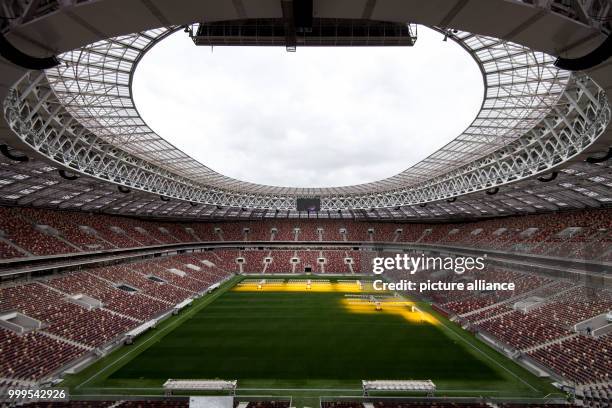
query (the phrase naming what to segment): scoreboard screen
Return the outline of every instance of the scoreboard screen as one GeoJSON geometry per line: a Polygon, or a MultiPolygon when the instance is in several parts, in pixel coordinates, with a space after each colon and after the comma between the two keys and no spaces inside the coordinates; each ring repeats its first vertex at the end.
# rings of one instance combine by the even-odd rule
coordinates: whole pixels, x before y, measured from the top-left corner
{"type": "Polygon", "coordinates": [[[298,198],[297,201],[297,210],[300,211],[320,211],[321,206],[321,202],[320,198],[298,198]]]}

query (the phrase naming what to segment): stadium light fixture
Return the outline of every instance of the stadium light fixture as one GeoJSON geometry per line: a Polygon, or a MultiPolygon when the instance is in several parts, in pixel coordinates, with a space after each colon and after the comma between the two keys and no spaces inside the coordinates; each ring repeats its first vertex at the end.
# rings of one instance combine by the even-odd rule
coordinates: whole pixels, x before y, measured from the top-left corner
{"type": "Polygon", "coordinates": [[[66,170],[60,169],[59,168],[58,172],[60,176],[61,177],[67,180],[68,180],[72,181],[77,179],[80,177],[76,174],[67,172],[66,170]]]}
{"type": "Polygon", "coordinates": [[[31,70],[43,70],[52,68],[58,66],[60,63],[58,59],[55,55],[48,57],[44,57],[40,58],[29,55],[21,51],[8,41],[2,32],[0,32],[0,55],[10,62],[18,66],[31,70]]]}
{"type": "Polygon", "coordinates": [[[550,176],[546,177],[544,176],[538,177],[538,180],[541,182],[550,182],[556,179],[558,175],[558,172],[555,171],[551,173],[550,176]]]}
{"type": "Polygon", "coordinates": [[[29,161],[29,157],[24,154],[18,155],[13,154],[14,150],[9,149],[8,145],[3,144],[1,145],[0,146],[0,152],[6,157],[11,160],[21,162],[25,162],[29,161]]]}
{"type": "Polygon", "coordinates": [[[586,159],[587,162],[591,164],[595,164],[604,162],[611,158],[612,158],[612,147],[610,147],[604,156],[600,157],[591,156],[586,159]]]}

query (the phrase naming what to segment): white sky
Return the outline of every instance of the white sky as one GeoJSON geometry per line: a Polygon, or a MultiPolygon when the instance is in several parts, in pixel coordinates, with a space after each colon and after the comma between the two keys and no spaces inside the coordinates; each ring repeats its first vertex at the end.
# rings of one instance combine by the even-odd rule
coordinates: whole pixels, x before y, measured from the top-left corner
{"type": "Polygon", "coordinates": [[[152,129],[179,148],[218,172],[242,180],[278,186],[319,187],[347,185],[373,181],[394,175],[416,163],[458,135],[471,123],[482,103],[483,87],[481,74],[472,58],[453,41],[443,42],[440,34],[420,26],[415,47],[359,48],[298,48],[297,53],[287,53],[283,47],[214,47],[196,47],[182,30],[171,36],[152,49],[139,64],[134,81],[134,98],[141,115],[152,129]]]}

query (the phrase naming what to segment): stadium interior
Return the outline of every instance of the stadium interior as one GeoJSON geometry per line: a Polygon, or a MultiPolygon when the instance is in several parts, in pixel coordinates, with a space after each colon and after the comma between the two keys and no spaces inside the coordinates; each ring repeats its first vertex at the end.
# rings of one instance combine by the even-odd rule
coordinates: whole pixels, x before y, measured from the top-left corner
{"type": "Polygon", "coordinates": [[[352,0],[234,0],[173,2],[168,0],[1,0],[0,5],[0,379],[0,405],[35,407],[439,408],[612,407],[612,132],[609,93],[612,89],[612,3],[608,0],[352,0]],[[233,179],[210,169],[157,134],[141,118],[132,96],[132,79],[139,61],[150,49],[173,33],[185,34],[198,46],[280,46],[297,53],[302,46],[418,47],[418,26],[428,26],[465,49],[481,70],[485,89],[481,110],[463,133],[400,174],[374,182],[341,187],[307,188],[270,186],[233,179]],[[402,255],[451,258],[482,257],[486,266],[458,273],[437,266],[411,272],[394,267],[379,275],[373,273],[374,258],[402,255]],[[376,279],[386,282],[513,282],[514,291],[464,290],[376,291],[376,279]],[[57,399],[14,394],[21,391],[60,390],[70,396],[57,399]]]}

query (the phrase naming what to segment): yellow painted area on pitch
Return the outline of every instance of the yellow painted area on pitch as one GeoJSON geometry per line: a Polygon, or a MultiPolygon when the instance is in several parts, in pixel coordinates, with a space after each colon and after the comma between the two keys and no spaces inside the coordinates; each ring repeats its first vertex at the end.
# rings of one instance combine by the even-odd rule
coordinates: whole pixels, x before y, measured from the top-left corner
{"type": "Polygon", "coordinates": [[[257,282],[243,282],[234,287],[231,291],[244,292],[329,292],[349,293],[362,292],[368,292],[371,285],[364,285],[364,290],[355,282],[317,282],[314,279],[308,287],[307,282],[272,282],[261,284],[257,282]]]}
{"type": "Polygon", "coordinates": [[[380,301],[381,310],[376,310],[376,304],[366,299],[349,299],[345,298],[341,300],[343,306],[349,311],[353,313],[368,314],[389,314],[398,315],[402,317],[406,320],[412,323],[426,323],[438,326],[439,322],[435,317],[428,313],[417,308],[415,302],[403,300],[393,301],[380,301]]]}

